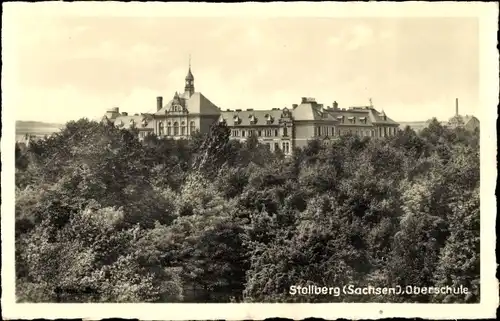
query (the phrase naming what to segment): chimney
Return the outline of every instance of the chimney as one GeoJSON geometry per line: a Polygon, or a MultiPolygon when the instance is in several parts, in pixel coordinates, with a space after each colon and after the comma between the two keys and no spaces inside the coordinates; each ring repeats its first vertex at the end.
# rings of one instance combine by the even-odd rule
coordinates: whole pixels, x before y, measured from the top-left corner
{"type": "Polygon", "coordinates": [[[292,104],[292,108],[294,109],[298,107],[298,105],[296,104],[292,104]]]}
{"type": "Polygon", "coordinates": [[[338,109],[338,104],[335,100],[332,105],[333,109],[338,109]]]}
{"type": "Polygon", "coordinates": [[[307,97],[302,97],[301,99],[301,103],[306,103],[307,101],[307,97]]]}
{"type": "Polygon", "coordinates": [[[459,114],[458,99],[459,98],[456,98],[455,103],[456,110],[456,114],[454,115],[458,116],[459,114]]]}
{"type": "Polygon", "coordinates": [[[157,99],[157,111],[160,111],[163,105],[163,100],[162,96],[158,96],[157,99]]]}

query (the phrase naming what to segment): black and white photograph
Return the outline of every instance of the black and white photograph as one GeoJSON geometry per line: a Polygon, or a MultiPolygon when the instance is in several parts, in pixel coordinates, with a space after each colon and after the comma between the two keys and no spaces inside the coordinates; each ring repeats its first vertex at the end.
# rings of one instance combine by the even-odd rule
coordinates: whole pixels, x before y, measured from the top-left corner
{"type": "Polygon", "coordinates": [[[498,299],[498,282],[495,277],[496,161],[496,127],[498,96],[497,4],[477,3],[200,3],[45,3],[4,3],[2,34],[2,303],[6,318],[85,318],[114,317],[146,319],[261,319],[267,317],[379,318],[384,317],[494,317],[498,299]]]}

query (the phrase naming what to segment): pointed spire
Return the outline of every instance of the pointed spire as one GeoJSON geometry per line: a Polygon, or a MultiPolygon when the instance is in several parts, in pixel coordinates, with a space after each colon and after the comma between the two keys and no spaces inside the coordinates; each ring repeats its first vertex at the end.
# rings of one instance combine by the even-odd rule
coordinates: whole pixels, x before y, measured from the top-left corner
{"type": "Polygon", "coordinates": [[[191,80],[191,81],[194,80],[194,77],[191,71],[191,55],[189,55],[189,60],[188,73],[185,79],[186,81],[191,80]]]}

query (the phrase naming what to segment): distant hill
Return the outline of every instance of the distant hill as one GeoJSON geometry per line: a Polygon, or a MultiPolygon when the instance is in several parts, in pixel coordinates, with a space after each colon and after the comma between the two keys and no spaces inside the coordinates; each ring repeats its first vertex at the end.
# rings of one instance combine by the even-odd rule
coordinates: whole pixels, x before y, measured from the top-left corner
{"type": "Polygon", "coordinates": [[[61,129],[60,128],[64,127],[64,124],[56,123],[51,123],[36,121],[23,121],[19,120],[17,121],[16,122],[16,129],[21,128],[57,128],[61,129]]]}
{"type": "Polygon", "coordinates": [[[63,128],[64,124],[55,123],[51,123],[36,121],[16,121],[16,140],[22,140],[26,134],[37,136],[42,136],[49,135],[53,133],[57,132],[63,128]]]}

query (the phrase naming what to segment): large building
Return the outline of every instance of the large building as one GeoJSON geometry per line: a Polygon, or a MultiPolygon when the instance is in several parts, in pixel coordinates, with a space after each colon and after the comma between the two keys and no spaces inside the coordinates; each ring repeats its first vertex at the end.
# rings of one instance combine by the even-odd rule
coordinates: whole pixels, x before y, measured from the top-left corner
{"type": "Polygon", "coordinates": [[[339,108],[338,103],[334,102],[332,107],[325,107],[317,102],[312,98],[303,97],[300,104],[293,104],[291,109],[286,107],[282,109],[276,108],[268,110],[255,110],[251,109],[243,110],[228,110],[221,112],[219,121],[223,121],[231,128],[231,138],[243,140],[252,134],[256,135],[261,142],[268,145],[272,152],[279,148],[286,154],[290,153],[294,147],[304,147],[310,140],[317,139],[329,141],[341,135],[350,134],[369,137],[385,137],[395,135],[399,125],[388,117],[384,112],[379,112],[372,106],[368,106],[344,108],[339,108]]]}
{"type": "Polygon", "coordinates": [[[132,115],[122,112],[116,107],[109,110],[104,117],[105,120],[123,128],[138,128],[140,139],[153,133],[160,137],[166,137],[175,139],[188,138],[195,132],[207,133],[211,125],[218,121],[225,122],[230,129],[232,139],[244,140],[253,134],[258,137],[259,141],[268,145],[272,151],[281,150],[286,154],[291,153],[294,147],[304,147],[310,140],[319,139],[327,141],[348,133],[369,137],[383,137],[396,135],[399,124],[390,119],[384,112],[377,111],[370,102],[370,106],[340,108],[335,101],[331,107],[325,107],[317,102],[312,98],[303,97],[300,104],[294,104],[289,108],[273,108],[266,110],[240,109],[223,111],[201,93],[195,91],[194,77],[189,65],[183,93],[175,92],[172,99],[165,104],[161,96],[157,97],[156,104],[156,112],[148,114],[136,114],[132,115]]]}
{"type": "MultiPolygon", "coordinates": [[[[472,115],[460,115],[459,111],[459,107],[458,98],[456,98],[455,103],[455,115],[447,121],[441,121],[440,124],[444,127],[452,129],[455,128],[463,128],[469,131],[474,131],[480,128],[480,122],[478,118],[472,115]]],[[[402,129],[408,126],[417,132],[419,132],[428,127],[432,120],[432,119],[425,121],[400,122],[402,129]]]]}
{"type": "Polygon", "coordinates": [[[120,113],[118,106],[111,109],[105,114],[105,119],[110,120],[117,126],[127,128],[134,127],[138,129],[140,139],[150,134],[155,134],[160,137],[166,137],[175,139],[188,138],[196,132],[204,133],[209,131],[210,126],[220,117],[220,109],[201,93],[195,91],[194,78],[190,65],[185,80],[184,93],[175,92],[172,99],[165,104],[162,96],[156,97],[156,112],[149,114],[135,114],[130,116],[125,112],[120,113]]]}
{"type": "Polygon", "coordinates": [[[479,129],[480,125],[479,119],[472,115],[466,115],[464,116],[460,115],[459,110],[458,97],[455,102],[455,115],[451,118],[448,121],[445,125],[446,127],[451,128],[463,128],[469,131],[474,131],[477,129],[479,129]]]}

